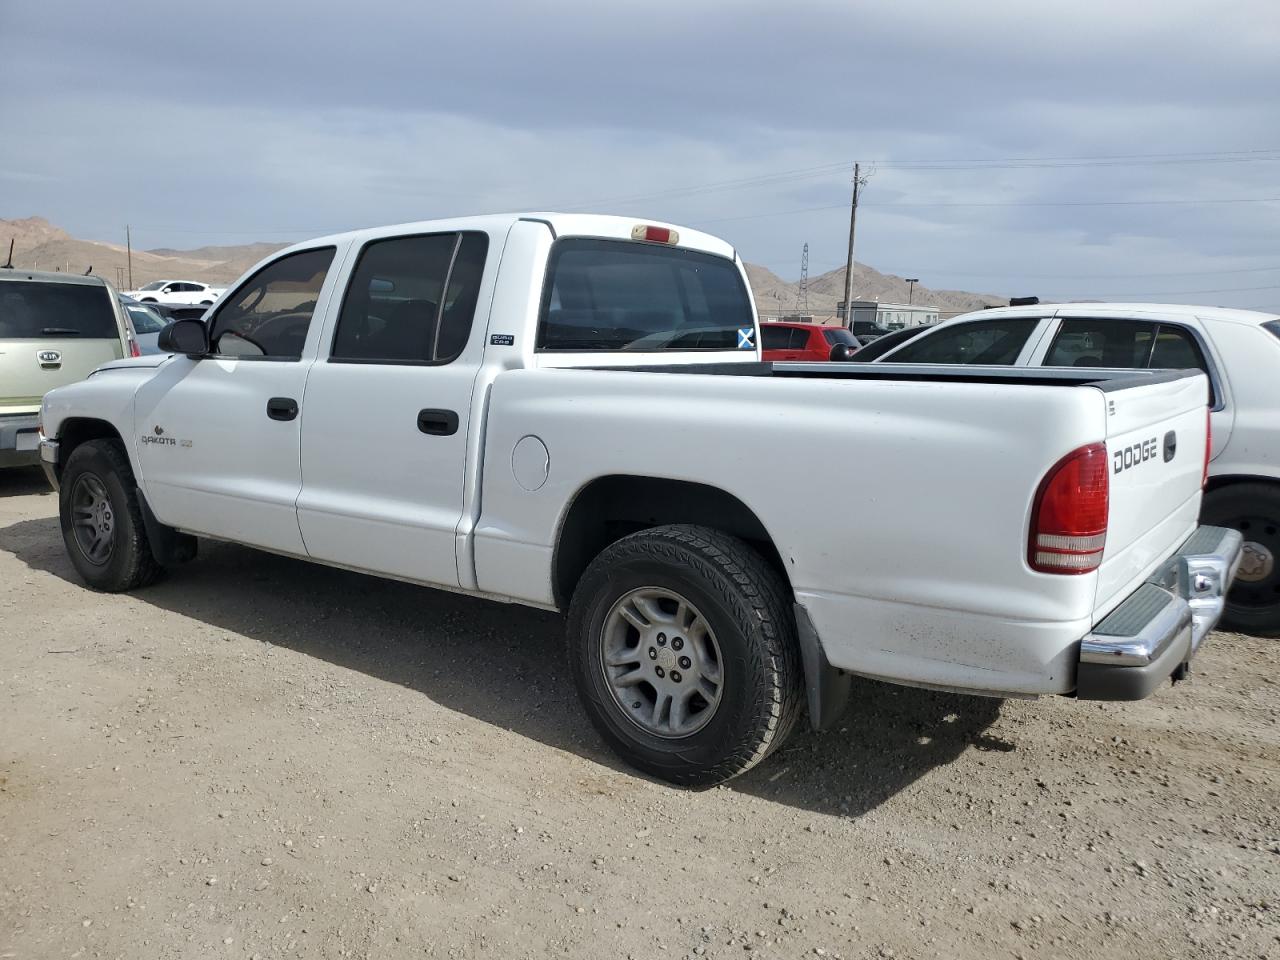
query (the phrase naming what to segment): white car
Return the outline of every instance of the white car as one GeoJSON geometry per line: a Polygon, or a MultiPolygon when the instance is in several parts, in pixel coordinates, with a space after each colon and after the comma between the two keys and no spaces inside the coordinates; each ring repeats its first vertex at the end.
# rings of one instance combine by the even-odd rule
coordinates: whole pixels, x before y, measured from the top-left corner
{"type": "Polygon", "coordinates": [[[930,330],[876,360],[885,363],[1010,364],[1018,366],[1129,369],[1189,368],[1205,371],[1211,383],[1212,452],[1202,514],[1204,522],[1235,528],[1244,534],[1244,559],[1223,620],[1231,628],[1266,636],[1280,636],[1280,388],[1280,316],[1270,313],[1187,305],[1116,303],[1075,303],[992,309],[959,316],[930,330]]]}
{"type": "Polygon", "coordinates": [[[1072,694],[1085,699],[1135,699],[1180,676],[1218,616],[1241,549],[1237,531],[1198,526],[1207,437],[1208,380],[1201,372],[1058,372],[1028,384],[1019,370],[917,371],[844,363],[760,364],[757,318],[742,263],[731,244],[697,231],[613,217],[538,213],[417,223],[324,237],[276,253],[249,272],[202,321],[174,320],[158,336],[163,355],[116,362],[43,398],[41,458],[60,495],[62,539],[78,575],[98,590],[133,590],[194,553],[201,535],[391,578],[567,613],[571,668],[589,718],[623,758],[651,774],[682,784],[714,783],[745,771],[777,748],[805,710],[819,730],[840,717],[854,673],[906,684],[1004,696],[1072,694]],[[842,491],[856,508],[814,509],[813,490],[842,491]]]}
{"type": "Polygon", "coordinates": [[[224,292],[226,288],[216,288],[200,282],[175,280],[160,280],[147,284],[135,291],[129,291],[124,294],[142,303],[158,303],[164,305],[212,305],[224,292]]]}

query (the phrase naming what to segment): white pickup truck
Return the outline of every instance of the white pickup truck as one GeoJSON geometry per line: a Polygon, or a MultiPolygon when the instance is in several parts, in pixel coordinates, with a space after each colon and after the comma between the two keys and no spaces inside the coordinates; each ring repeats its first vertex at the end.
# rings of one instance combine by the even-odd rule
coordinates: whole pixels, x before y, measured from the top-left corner
{"type": "Polygon", "coordinates": [[[1203,374],[760,363],[756,317],[741,260],[727,242],[690,230],[611,217],[544,214],[424,222],[321,238],[272,255],[238,282],[205,319],[171,322],[159,339],[167,354],[114,362],[43,400],[40,455],[60,497],[61,528],[71,561],[89,586],[116,592],[146,585],[167,566],[192,557],[200,535],[369,573],[567,613],[570,665],[588,715],[609,743],[635,767],[678,784],[710,784],[741,773],[775,750],[804,711],[819,730],[841,714],[852,673],[917,686],[993,695],[1135,699],[1180,676],[1219,615],[1242,550],[1237,531],[1197,526],[1206,460],[1208,383],[1203,374]],[[849,492],[849,509],[813,509],[814,492],[849,492]]]}

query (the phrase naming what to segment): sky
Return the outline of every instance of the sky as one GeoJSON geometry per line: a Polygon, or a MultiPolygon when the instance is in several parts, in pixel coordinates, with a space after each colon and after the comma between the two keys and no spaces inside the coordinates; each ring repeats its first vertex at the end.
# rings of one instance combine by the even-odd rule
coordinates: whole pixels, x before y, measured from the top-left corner
{"type": "Polygon", "coordinates": [[[536,4],[407,0],[95,3],[0,0],[0,218],[40,215],[78,236],[122,243],[126,222],[141,249],[295,240],[354,227],[504,210],[578,210],[674,221],[724,236],[749,260],[796,280],[807,241],[811,276],[844,264],[852,162],[869,173],[858,214],[857,260],[928,286],[1057,299],[1151,299],[1280,310],[1280,5],[1273,0],[1163,0],[804,2],[733,0],[545,0],[536,4]]]}

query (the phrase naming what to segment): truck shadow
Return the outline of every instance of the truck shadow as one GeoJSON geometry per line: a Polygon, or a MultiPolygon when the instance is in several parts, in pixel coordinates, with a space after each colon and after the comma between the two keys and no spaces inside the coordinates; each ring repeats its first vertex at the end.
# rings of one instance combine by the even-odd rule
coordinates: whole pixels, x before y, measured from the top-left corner
{"type": "MultiPolygon", "coordinates": [[[[633,776],[601,743],[578,704],[565,662],[561,616],[347,572],[225,544],[201,541],[201,556],[157,584],[133,594],[136,599],[257,641],[283,647],[408,688],[452,709],[633,776]]],[[[1015,746],[985,733],[999,714],[1001,701],[915,690],[857,679],[850,708],[835,730],[822,734],[798,731],[777,755],[729,785],[732,789],[816,812],[855,817],[873,809],[936,768],[943,766],[968,749],[1013,750],[1015,746]]],[[[0,547],[30,567],[81,585],[64,552],[56,518],[22,521],[0,529],[0,547]]]]}
{"type": "Polygon", "coordinates": [[[40,467],[4,468],[0,470],[0,499],[19,496],[42,495],[53,496],[53,492],[40,467]]]}

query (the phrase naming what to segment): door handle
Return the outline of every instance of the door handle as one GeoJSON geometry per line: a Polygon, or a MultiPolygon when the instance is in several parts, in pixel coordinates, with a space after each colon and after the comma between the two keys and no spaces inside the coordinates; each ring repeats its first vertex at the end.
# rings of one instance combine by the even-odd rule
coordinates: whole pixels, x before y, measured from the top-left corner
{"type": "Polygon", "coordinates": [[[296,400],[285,397],[274,397],[268,400],[266,410],[269,418],[280,421],[292,421],[297,417],[299,408],[296,400]]]}
{"type": "Polygon", "coordinates": [[[443,409],[423,409],[418,412],[417,419],[417,426],[420,432],[430,435],[441,436],[448,436],[456,433],[459,425],[458,415],[455,411],[443,409]]]}

